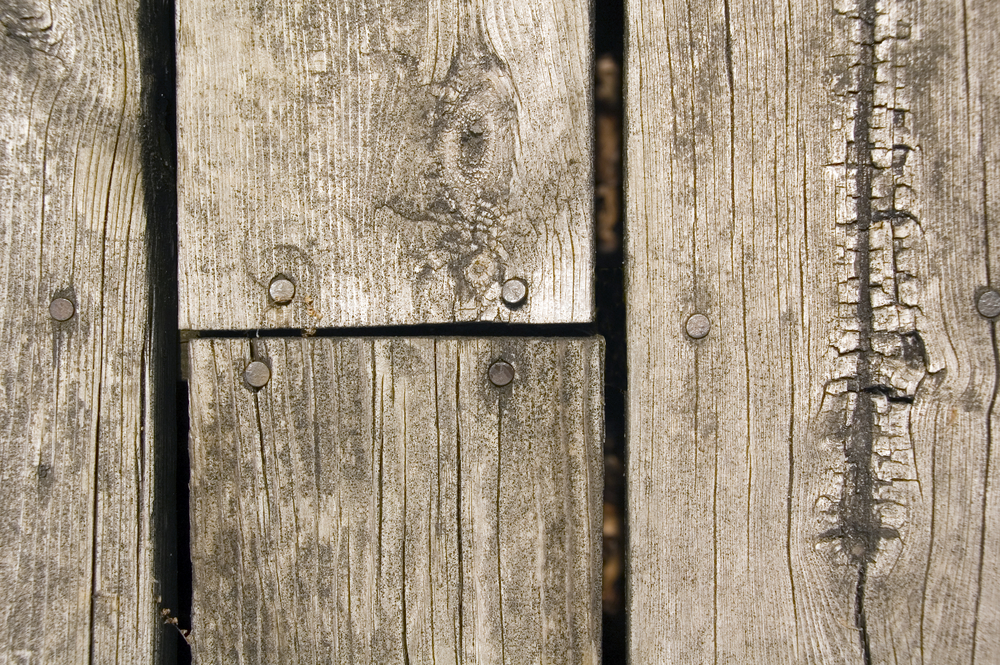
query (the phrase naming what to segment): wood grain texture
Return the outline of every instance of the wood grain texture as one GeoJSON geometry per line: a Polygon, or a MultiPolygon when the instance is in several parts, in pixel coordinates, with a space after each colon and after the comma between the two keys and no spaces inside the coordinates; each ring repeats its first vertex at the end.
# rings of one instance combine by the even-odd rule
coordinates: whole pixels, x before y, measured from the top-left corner
{"type": "Polygon", "coordinates": [[[582,0],[462,0],[354,2],[336,6],[316,0],[294,3],[246,3],[227,0],[179,0],[178,5],[178,105],[181,328],[199,330],[334,327],[484,320],[544,323],[591,321],[593,311],[590,4],[582,0]],[[512,311],[500,301],[500,284],[513,277],[529,282],[529,302],[512,311]],[[270,281],[281,273],[297,284],[291,305],[277,307],[267,294],[270,281]]]}
{"type": "Polygon", "coordinates": [[[250,341],[199,339],[191,342],[191,491],[194,580],[194,655],[200,663],[599,663],[602,463],[602,342],[598,339],[274,339],[250,341]],[[271,382],[256,393],[243,382],[242,371],[254,356],[272,367],[271,382]],[[512,385],[498,389],[486,378],[489,365],[495,358],[507,359],[517,371],[512,385]]]}
{"type": "Polygon", "coordinates": [[[140,105],[143,85],[138,21],[144,14],[139,2],[0,0],[0,345],[4,350],[0,403],[0,663],[152,663],[161,623],[152,544],[159,527],[152,514],[159,460],[152,447],[159,411],[151,392],[162,380],[154,363],[164,336],[151,329],[150,279],[152,242],[148,221],[140,105]],[[75,302],[76,316],[62,324],[49,317],[49,301],[58,296],[75,302]]]}
{"type": "Polygon", "coordinates": [[[978,316],[974,301],[987,284],[997,285],[998,100],[996,36],[1000,27],[1000,6],[986,1],[859,0],[701,3],[630,1],[627,73],[627,147],[629,396],[630,650],[633,663],[985,663],[1000,660],[1000,550],[995,406],[997,383],[997,324],[978,316]],[[708,337],[696,341],[685,335],[685,320],[698,311],[713,321],[708,337]]]}

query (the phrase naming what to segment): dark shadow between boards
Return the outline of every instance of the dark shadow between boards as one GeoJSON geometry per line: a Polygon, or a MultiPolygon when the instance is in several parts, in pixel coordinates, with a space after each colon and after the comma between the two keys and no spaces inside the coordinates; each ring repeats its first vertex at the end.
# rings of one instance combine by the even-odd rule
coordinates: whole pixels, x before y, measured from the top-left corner
{"type": "Polygon", "coordinates": [[[595,285],[596,301],[596,332],[605,338],[605,425],[604,557],[602,595],[603,617],[603,661],[605,665],[626,664],[627,656],[626,584],[627,566],[626,492],[625,471],[626,449],[626,401],[627,377],[624,284],[624,258],[623,125],[624,0],[596,0],[594,7],[594,39],[595,53],[594,76],[594,149],[596,265],[595,285]]]}
{"type": "MultiPolygon", "coordinates": [[[[178,303],[177,274],[174,0],[139,0],[141,40],[144,178],[149,236],[152,309],[149,344],[156,362],[152,395],[170,395],[176,398],[153,401],[153,420],[158,441],[154,449],[158,469],[153,531],[157,535],[155,567],[163,622],[159,636],[160,662],[166,665],[189,665],[192,656],[185,637],[191,626],[192,574],[190,552],[188,425],[188,390],[181,372],[181,340],[176,329],[178,303]]],[[[432,335],[603,336],[606,342],[605,391],[605,464],[603,606],[603,663],[613,665],[626,663],[626,567],[625,475],[626,393],[627,383],[623,251],[624,213],[622,179],[622,66],[624,51],[624,0],[596,0],[594,5],[595,85],[594,117],[596,274],[595,278],[596,320],[592,326],[507,326],[492,324],[458,324],[368,329],[321,330],[316,334],[333,336],[432,335]]],[[[202,331],[198,336],[244,336],[248,333],[202,331]]],[[[292,331],[261,331],[261,336],[274,336],[292,331]]]]}
{"type": "Polygon", "coordinates": [[[190,628],[191,576],[188,509],[187,409],[186,386],[181,380],[180,347],[176,323],[178,310],[177,259],[174,0],[138,0],[139,52],[141,75],[141,151],[147,240],[150,308],[146,357],[151,366],[151,385],[144,387],[154,399],[147,400],[151,409],[147,421],[151,423],[153,440],[143,444],[152,448],[154,471],[153,506],[149,506],[154,553],[154,586],[161,625],[155,637],[159,662],[165,665],[190,664],[191,654],[184,631],[190,628]]]}

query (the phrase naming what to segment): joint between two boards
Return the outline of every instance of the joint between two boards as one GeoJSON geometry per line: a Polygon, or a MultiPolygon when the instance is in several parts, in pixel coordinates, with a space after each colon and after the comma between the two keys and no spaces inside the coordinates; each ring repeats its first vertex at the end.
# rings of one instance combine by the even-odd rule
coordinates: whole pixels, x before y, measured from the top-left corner
{"type": "Polygon", "coordinates": [[[324,338],[375,337],[505,337],[582,338],[591,337],[597,334],[596,322],[565,324],[514,324],[491,322],[468,323],[415,324],[409,325],[308,329],[294,328],[235,330],[180,330],[180,339],[182,343],[201,338],[237,339],[318,337],[324,338]]]}

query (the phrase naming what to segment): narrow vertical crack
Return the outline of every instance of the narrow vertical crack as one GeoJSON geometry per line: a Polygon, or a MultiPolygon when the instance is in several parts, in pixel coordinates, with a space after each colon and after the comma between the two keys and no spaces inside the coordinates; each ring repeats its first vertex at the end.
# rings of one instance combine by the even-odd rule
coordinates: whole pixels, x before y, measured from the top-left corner
{"type": "Polygon", "coordinates": [[[501,499],[503,423],[504,397],[502,393],[498,396],[497,443],[496,509],[497,570],[498,596],[498,610],[500,631],[501,665],[506,665],[506,651],[505,628],[503,605],[503,576],[501,556],[503,551],[501,539],[502,516],[501,499]]]}
{"type": "Polygon", "coordinates": [[[975,665],[977,655],[979,618],[982,596],[984,559],[986,555],[986,541],[988,510],[989,482],[991,470],[990,464],[993,444],[992,427],[993,416],[1000,391],[1000,346],[998,346],[998,339],[996,322],[991,321],[989,325],[994,364],[994,386],[986,416],[986,436],[984,482],[981,504],[982,521],[979,531],[980,537],[975,606],[973,615],[972,640],[972,653],[971,664],[975,665]]]}
{"type": "Polygon", "coordinates": [[[373,440],[373,454],[376,441],[377,432],[378,458],[378,466],[377,470],[378,486],[376,491],[377,511],[377,546],[375,579],[380,583],[375,588],[376,606],[381,602],[383,582],[384,540],[383,528],[384,522],[384,438],[385,376],[378,377],[378,382],[374,380],[378,373],[375,345],[372,341],[373,379],[373,404],[372,408],[373,428],[372,436],[373,440]],[[378,412],[375,410],[377,397],[378,412]]]}
{"type": "Polygon", "coordinates": [[[92,522],[91,531],[90,592],[89,615],[89,640],[88,663],[96,662],[94,631],[97,599],[100,592],[98,571],[99,559],[98,551],[100,542],[99,524],[100,492],[98,491],[99,483],[101,443],[100,433],[101,429],[101,410],[103,393],[100,379],[96,390],[97,398],[95,408],[94,447],[94,458],[92,468],[93,495],[90,515],[92,522]]]}
{"type": "MultiPolygon", "coordinates": [[[[871,298],[870,231],[872,216],[872,159],[869,135],[871,114],[873,109],[875,80],[874,59],[875,0],[862,0],[860,8],[862,38],[860,46],[860,87],[857,100],[853,147],[854,176],[856,189],[857,241],[855,256],[855,267],[859,288],[857,311],[859,327],[859,350],[856,375],[860,386],[871,385],[871,346],[873,315],[871,298]]],[[[869,563],[876,553],[878,542],[878,525],[874,523],[871,460],[873,442],[874,406],[871,392],[859,390],[846,444],[845,454],[847,465],[840,508],[844,542],[849,558],[859,568],[855,599],[855,619],[864,665],[871,665],[871,656],[864,602],[869,563]]]]}
{"type": "MultiPolygon", "coordinates": [[[[407,419],[406,390],[404,385],[402,393],[402,437],[403,443],[402,458],[402,468],[403,474],[402,483],[403,495],[402,510],[403,520],[402,524],[403,534],[400,550],[401,554],[401,598],[402,648],[404,665],[410,665],[408,638],[407,597],[407,528],[408,516],[407,441],[407,419]]],[[[394,407],[396,402],[395,389],[397,383],[396,378],[393,374],[392,381],[392,400],[394,407]]],[[[390,365],[394,374],[396,364],[392,354],[393,346],[390,346],[390,365]]],[[[433,622],[433,610],[430,617],[433,622]]],[[[432,603],[433,594],[430,594],[432,603]]]]}
{"type": "MultiPolygon", "coordinates": [[[[982,515],[980,528],[979,559],[977,574],[976,595],[973,612],[971,665],[976,665],[978,653],[979,621],[982,596],[984,564],[986,549],[988,514],[993,436],[992,424],[1000,388],[1000,347],[998,343],[997,326],[995,321],[991,321],[989,325],[994,368],[993,389],[985,419],[985,431],[986,435],[984,481],[980,510],[982,515]]],[[[982,161],[982,198],[983,236],[985,255],[985,274],[987,284],[993,284],[991,258],[989,200],[989,180],[987,170],[987,161],[984,157],[982,161]]],[[[968,60],[969,48],[968,39],[969,31],[968,10],[967,3],[962,1],[963,44],[966,99],[972,99],[969,77],[970,68],[968,60]]],[[[982,137],[985,136],[984,115],[980,115],[980,150],[983,155],[982,137]]]]}
{"type": "MultiPolygon", "coordinates": [[[[271,500],[269,481],[267,475],[266,460],[267,456],[266,443],[262,422],[259,395],[257,391],[253,391],[253,400],[254,412],[259,440],[259,447],[261,458],[261,474],[265,495],[267,509],[269,512],[272,505],[271,500]]],[[[262,353],[257,342],[251,342],[250,347],[250,354],[251,360],[260,360],[266,362],[270,368],[270,363],[262,353]]]]}
{"type": "Polygon", "coordinates": [[[864,598],[867,582],[868,568],[867,561],[863,561],[858,568],[858,578],[856,587],[855,602],[855,623],[856,627],[859,632],[859,639],[862,652],[862,656],[864,665],[871,665],[872,661],[871,656],[871,652],[867,627],[867,620],[864,607],[864,598]]]}
{"type": "Polygon", "coordinates": [[[456,478],[456,497],[457,559],[458,576],[457,583],[457,598],[458,633],[457,638],[458,662],[462,662],[464,658],[464,646],[463,642],[464,628],[464,577],[462,495],[462,447],[460,410],[461,400],[461,354],[457,352],[456,357],[455,386],[455,422],[456,478]]]}
{"type": "MultiPolygon", "coordinates": [[[[735,86],[733,62],[733,45],[731,9],[729,0],[724,0],[725,33],[725,58],[727,81],[729,96],[729,157],[730,171],[729,176],[730,220],[732,228],[733,243],[736,236],[736,186],[734,169],[736,168],[736,147],[735,86]]],[[[716,445],[715,452],[713,479],[713,662],[717,665],[719,661],[719,641],[718,637],[719,619],[719,525],[718,514],[719,492],[719,449],[716,445]]],[[[746,351],[745,282],[742,291],[744,314],[743,318],[744,354],[746,351]]],[[[749,363],[745,355],[747,376],[749,379],[749,363]]],[[[745,280],[745,265],[741,269],[741,275],[745,280]]],[[[735,249],[731,244],[730,250],[735,257],[735,249]]],[[[749,453],[749,436],[747,442],[749,453]]],[[[747,462],[751,459],[748,453],[747,462]]],[[[746,394],[748,401],[750,393],[746,394]]]]}
{"type": "Polygon", "coordinates": [[[872,185],[873,169],[870,133],[875,87],[875,40],[876,0],[859,0],[860,38],[858,68],[859,83],[855,109],[853,142],[848,145],[848,168],[853,170],[856,212],[855,274],[858,281],[858,299],[856,310],[859,337],[856,370],[858,389],[855,395],[856,401],[845,443],[846,466],[839,510],[842,546],[849,560],[858,569],[855,599],[855,622],[864,664],[871,665],[871,654],[864,603],[869,564],[875,556],[879,542],[880,524],[874,512],[874,478],[871,466],[873,448],[875,407],[873,393],[864,389],[872,384],[871,352],[872,348],[873,312],[871,293],[871,261],[872,185]]]}
{"type": "MultiPolygon", "coordinates": [[[[432,342],[433,352],[434,408],[434,416],[436,439],[436,493],[433,510],[429,505],[427,524],[427,550],[429,555],[427,559],[427,571],[428,579],[433,579],[433,536],[441,522],[441,496],[442,492],[441,479],[441,432],[438,352],[438,342],[435,338],[432,342]],[[432,524],[432,516],[436,516],[437,524],[432,524]]],[[[431,629],[430,633],[432,658],[436,660],[435,629],[434,622],[435,616],[434,593],[430,593],[429,597],[430,619],[431,629]]],[[[456,651],[456,664],[459,660],[456,651]]],[[[447,607],[451,603],[445,603],[447,607]]]]}

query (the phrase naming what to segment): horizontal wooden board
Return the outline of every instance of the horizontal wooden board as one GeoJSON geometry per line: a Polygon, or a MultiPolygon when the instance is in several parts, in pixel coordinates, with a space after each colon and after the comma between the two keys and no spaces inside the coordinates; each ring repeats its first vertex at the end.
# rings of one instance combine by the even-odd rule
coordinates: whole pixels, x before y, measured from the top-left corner
{"type": "MultiPolygon", "coordinates": [[[[152,515],[159,498],[160,457],[152,444],[161,433],[154,391],[164,381],[158,365],[166,328],[155,329],[150,276],[157,264],[151,227],[148,162],[163,160],[163,154],[143,132],[142,92],[151,82],[140,55],[152,53],[150,40],[140,43],[139,21],[150,21],[155,9],[136,1],[85,0],[71,3],[0,0],[0,348],[4,349],[0,405],[0,664],[154,663],[163,622],[156,599],[161,593],[152,547],[164,524],[152,515]],[[50,315],[50,301],[67,300],[53,311],[72,317],[59,322],[50,315]]],[[[170,385],[167,400],[174,401],[174,386],[170,385]]]]}
{"type": "Polygon", "coordinates": [[[194,655],[200,663],[326,662],[425,663],[599,663],[602,463],[602,343],[600,339],[272,339],[254,341],[197,339],[191,342],[191,491],[194,580],[194,655]],[[270,365],[271,381],[258,392],[248,387],[242,374],[253,358],[270,365]],[[487,378],[491,364],[500,358],[515,368],[513,383],[499,389],[487,378]]]}
{"type": "Polygon", "coordinates": [[[592,319],[592,222],[590,3],[583,0],[518,0],[364,1],[333,5],[318,0],[259,4],[222,0],[178,0],[178,124],[180,264],[180,325],[182,329],[312,328],[496,320],[530,323],[584,322],[592,319]],[[528,286],[527,301],[513,309],[501,302],[502,283],[521,278],[528,286]],[[280,274],[295,284],[294,300],[282,306],[269,294],[270,282],[280,274]]]}
{"type": "Polygon", "coordinates": [[[998,288],[997,159],[1000,120],[995,41],[1000,25],[1000,5],[987,0],[955,1],[888,0],[667,2],[655,5],[630,0],[627,79],[629,419],[630,650],[633,663],[983,663],[1000,661],[1000,533],[995,408],[998,383],[996,322],[977,314],[976,299],[989,284],[998,288]],[[705,314],[712,326],[705,337],[689,335],[689,316],[705,314]]]}

